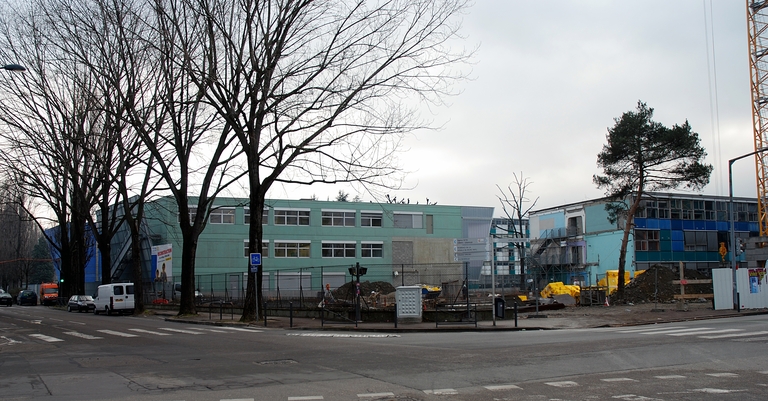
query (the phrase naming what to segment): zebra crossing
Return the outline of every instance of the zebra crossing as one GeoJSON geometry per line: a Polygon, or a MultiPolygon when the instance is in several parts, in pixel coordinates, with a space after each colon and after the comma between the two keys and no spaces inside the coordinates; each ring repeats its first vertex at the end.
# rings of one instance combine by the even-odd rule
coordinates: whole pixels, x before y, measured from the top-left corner
{"type": "Polygon", "coordinates": [[[177,335],[190,335],[192,336],[210,334],[208,333],[225,334],[238,332],[259,333],[263,331],[262,330],[233,327],[199,328],[186,328],[160,327],[155,330],[151,330],[139,328],[128,328],[123,331],[103,329],[95,330],[95,333],[87,333],[80,331],[69,330],[61,332],[61,336],[47,335],[37,333],[27,335],[32,339],[48,343],[61,342],[71,338],[77,338],[87,340],[102,340],[111,337],[133,338],[138,337],[170,336],[177,335]]]}
{"type": "Polygon", "coordinates": [[[647,336],[693,337],[710,340],[725,339],[743,340],[751,338],[759,339],[765,339],[768,335],[768,331],[764,330],[753,330],[741,328],[724,328],[702,327],[683,327],[679,326],[657,327],[645,327],[612,329],[613,332],[624,334],[631,334],[647,336]]]}

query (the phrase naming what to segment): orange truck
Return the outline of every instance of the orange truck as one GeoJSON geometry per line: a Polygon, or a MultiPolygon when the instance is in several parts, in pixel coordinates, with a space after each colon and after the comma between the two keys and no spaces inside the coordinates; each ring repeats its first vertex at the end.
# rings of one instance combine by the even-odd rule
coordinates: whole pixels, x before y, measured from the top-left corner
{"type": "Polygon", "coordinates": [[[40,302],[44,305],[56,305],[58,302],[58,283],[41,283],[40,286],[40,302]]]}

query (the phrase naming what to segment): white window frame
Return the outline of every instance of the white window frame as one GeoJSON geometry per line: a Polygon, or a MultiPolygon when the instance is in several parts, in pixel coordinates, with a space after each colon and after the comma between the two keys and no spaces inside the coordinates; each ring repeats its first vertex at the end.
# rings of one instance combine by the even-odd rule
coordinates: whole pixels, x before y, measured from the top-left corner
{"type": "Polygon", "coordinates": [[[321,225],[327,227],[355,227],[356,215],[356,211],[352,210],[337,210],[325,209],[321,211],[321,225]],[[326,224],[328,218],[330,223],[331,224],[326,224]]]}
{"type": "Polygon", "coordinates": [[[278,208],[274,208],[274,225],[279,226],[310,226],[310,209],[296,209],[278,208]],[[295,219],[295,223],[289,223],[290,219],[295,219]],[[280,218],[284,221],[279,221],[280,218]]]}
{"type": "Polygon", "coordinates": [[[211,211],[208,218],[209,224],[235,224],[235,207],[223,207],[215,206],[211,211]],[[226,217],[232,217],[230,222],[225,221],[226,217]],[[214,221],[215,216],[216,217],[220,218],[220,221],[214,221]]]}
{"type": "Polygon", "coordinates": [[[423,229],[424,224],[423,223],[423,212],[410,212],[394,211],[393,214],[393,222],[394,228],[415,229],[423,229]],[[411,217],[410,221],[410,225],[407,227],[397,226],[397,216],[409,216],[411,217]]]}
{"type": "Polygon", "coordinates": [[[361,227],[369,227],[378,228],[382,227],[383,217],[383,212],[379,211],[360,211],[361,215],[360,219],[361,223],[361,227]],[[372,224],[377,221],[378,225],[372,224]]]}
{"type": "Polygon", "coordinates": [[[275,258],[309,258],[311,255],[311,241],[297,240],[274,240],[274,251],[273,253],[275,258]],[[295,251],[295,255],[289,255],[291,251],[295,251]]]}
{"type": "Polygon", "coordinates": [[[361,242],[361,258],[383,258],[383,242],[363,241],[365,242],[361,242]],[[376,251],[378,251],[379,255],[375,255],[376,251]]]}
{"type": "MultiPolygon", "coordinates": [[[[188,206],[190,222],[191,223],[193,224],[197,213],[197,206],[188,206]]],[[[178,220],[180,223],[180,213],[179,216],[178,220]]]]}
{"type": "Polygon", "coordinates": [[[355,258],[357,253],[356,250],[356,241],[327,241],[323,240],[322,243],[322,251],[321,253],[323,258],[355,258]],[[326,255],[326,251],[330,250],[331,255],[326,255]],[[351,250],[351,255],[347,254],[351,250]]]}
{"type": "MultiPolygon", "coordinates": [[[[264,258],[269,257],[269,241],[267,240],[263,240],[262,243],[262,258],[264,258]]],[[[250,258],[250,254],[249,245],[248,247],[249,240],[245,238],[244,243],[244,257],[246,258],[250,258]]]]}

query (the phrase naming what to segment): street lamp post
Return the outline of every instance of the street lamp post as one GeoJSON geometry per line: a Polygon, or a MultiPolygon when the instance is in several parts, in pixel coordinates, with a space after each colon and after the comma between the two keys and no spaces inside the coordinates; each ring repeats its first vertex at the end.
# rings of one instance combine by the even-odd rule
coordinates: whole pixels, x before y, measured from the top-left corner
{"type": "Polygon", "coordinates": [[[736,254],[735,235],[735,221],[733,208],[733,189],[732,166],[734,162],[741,159],[767,151],[768,151],[768,147],[764,147],[757,150],[729,160],[728,166],[729,182],[729,212],[730,234],[730,258],[733,282],[733,301],[734,309],[740,312],[740,305],[737,282],[736,254]]]}

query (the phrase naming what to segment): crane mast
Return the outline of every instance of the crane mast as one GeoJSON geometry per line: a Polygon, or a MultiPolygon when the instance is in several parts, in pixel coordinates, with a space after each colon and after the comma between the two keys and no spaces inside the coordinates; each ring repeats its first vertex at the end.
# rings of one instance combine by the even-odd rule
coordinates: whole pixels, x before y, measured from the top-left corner
{"type": "MultiPolygon", "coordinates": [[[[747,0],[747,22],[749,53],[750,81],[752,108],[754,143],[755,151],[765,149],[768,145],[768,1],[747,0]]],[[[768,205],[768,152],[761,152],[755,153],[757,188],[759,233],[761,237],[768,235],[768,213],[766,209],[768,205]]]]}

